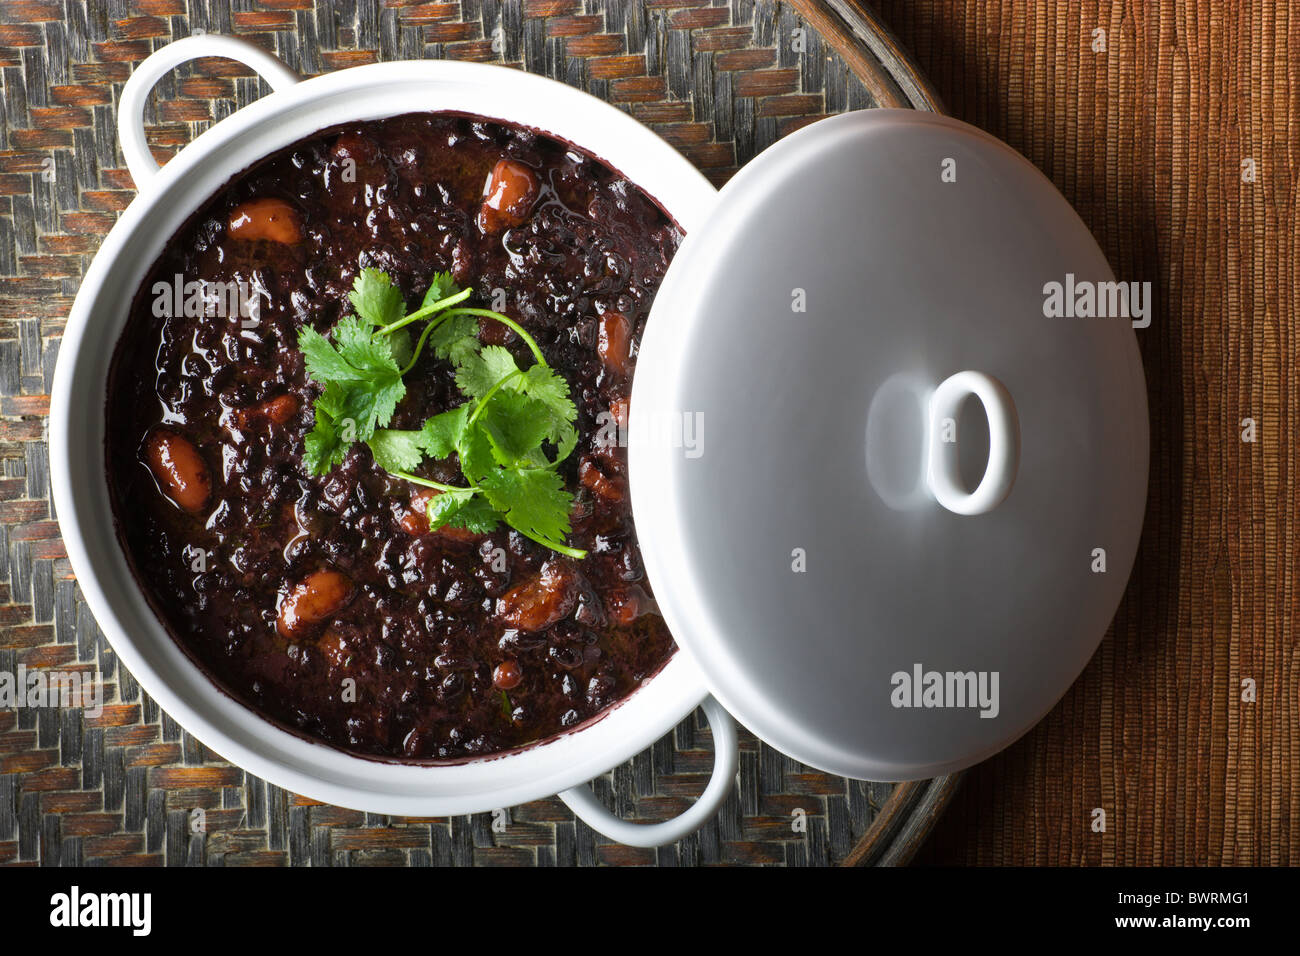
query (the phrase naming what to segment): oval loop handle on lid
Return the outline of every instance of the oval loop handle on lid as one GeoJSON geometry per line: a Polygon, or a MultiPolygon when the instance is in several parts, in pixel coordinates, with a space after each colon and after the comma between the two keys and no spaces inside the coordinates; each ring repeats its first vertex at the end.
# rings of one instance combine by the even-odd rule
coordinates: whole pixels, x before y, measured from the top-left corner
{"type": "Polygon", "coordinates": [[[996,379],[984,373],[969,370],[955,373],[941,383],[930,400],[928,428],[929,436],[927,479],[930,490],[943,507],[957,514],[974,515],[988,512],[999,505],[1010,493],[1018,471],[1020,445],[1019,424],[1014,402],[1008,390],[996,379]],[[972,396],[978,397],[984,408],[988,423],[989,437],[988,463],[982,479],[974,491],[968,491],[962,482],[958,466],[957,442],[947,438],[946,423],[955,422],[963,401],[972,396]]]}
{"type": "Polygon", "coordinates": [[[217,34],[200,34],[174,41],[154,52],[138,65],[123,87],[118,110],[118,129],[119,141],[129,170],[139,190],[160,170],[149,148],[144,127],[144,111],[149,93],[159,80],[174,68],[188,61],[204,57],[218,57],[235,60],[249,66],[277,92],[298,82],[301,78],[273,55],[245,40],[217,34]]]}
{"type": "Polygon", "coordinates": [[[714,816],[732,789],[738,769],[738,735],[734,718],[711,695],[701,703],[712,733],[715,751],[713,772],[705,791],[688,810],[676,817],[655,824],[642,824],[625,821],[616,816],[599,801],[588,784],[562,792],[558,796],[575,814],[595,830],[612,839],[629,846],[655,847],[675,842],[691,834],[714,816]]]}

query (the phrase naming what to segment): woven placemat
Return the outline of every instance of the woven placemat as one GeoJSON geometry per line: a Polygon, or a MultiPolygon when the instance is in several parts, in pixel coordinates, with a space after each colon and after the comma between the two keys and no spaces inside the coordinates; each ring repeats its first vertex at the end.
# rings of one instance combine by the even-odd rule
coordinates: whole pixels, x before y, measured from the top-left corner
{"type": "MultiPolygon", "coordinates": [[[[45,431],[52,374],[64,322],[85,266],[135,191],[115,141],[115,102],[134,64],[170,40],[200,31],[242,34],[306,75],[382,60],[446,57],[511,63],[568,82],[619,105],[660,132],[718,184],[774,140],[824,115],[891,102],[893,86],[877,77],[864,84],[796,9],[783,4],[535,0],[450,3],[160,0],[7,0],[0,8],[0,51],[4,104],[0,119],[0,674],[42,668],[98,675],[106,704],[97,718],[71,708],[0,708],[0,863],[91,864],[825,864],[845,859],[887,805],[883,822],[901,814],[893,785],[850,781],[809,770],[743,734],[739,785],[718,818],[678,845],[651,850],[609,844],[575,819],[557,798],[500,812],[441,820],[384,817],[324,805],[281,790],[221,760],[163,713],[119,663],[79,595],[51,509],[45,431]]],[[[596,782],[597,791],[626,818],[654,820],[683,811],[702,789],[713,766],[707,726],[698,712],[655,746],[596,782]]],[[[237,63],[205,59],[161,81],[146,119],[160,161],[212,123],[259,96],[259,80],[237,63]]]]}

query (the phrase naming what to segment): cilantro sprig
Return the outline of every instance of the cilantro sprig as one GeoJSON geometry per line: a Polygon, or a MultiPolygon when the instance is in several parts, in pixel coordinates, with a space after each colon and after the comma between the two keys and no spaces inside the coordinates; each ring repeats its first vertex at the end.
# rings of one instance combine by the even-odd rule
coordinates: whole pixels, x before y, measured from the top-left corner
{"type": "Polygon", "coordinates": [[[355,314],[339,320],[328,337],[307,326],[298,335],[309,377],[323,387],[315,406],[315,425],[305,440],[304,459],[310,473],[323,476],[343,461],[354,442],[366,442],[377,465],[400,478],[438,491],[427,506],[431,529],[449,525],[484,534],[503,522],[549,549],[580,559],[587,552],[566,545],[572,499],[557,468],[572,452],[577,444],[576,411],[567,382],[549,366],[535,340],[515,321],[495,311],[460,305],[471,296],[446,273],[436,274],[419,308],[408,314],[402,294],[382,270],[362,269],[349,296],[355,314]],[[420,429],[404,430],[387,428],[406,391],[404,379],[426,347],[451,364],[465,402],[425,421],[420,429]],[[506,324],[526,343],[536,362],[522,370],[508,348],[482,345],[478,337],[479,317],[506,324]],[[447,459],[456,454],[466,485],[450,485],[415,474],[426,459],[447,459]],[[426,323],[413,346],[410,340],[410,326],[426,323]]]}

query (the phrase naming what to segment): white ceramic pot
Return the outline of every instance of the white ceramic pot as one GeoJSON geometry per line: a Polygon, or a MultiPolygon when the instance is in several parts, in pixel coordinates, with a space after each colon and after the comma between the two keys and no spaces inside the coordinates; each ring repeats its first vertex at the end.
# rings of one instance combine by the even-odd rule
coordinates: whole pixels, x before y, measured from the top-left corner
{"type": "Polygon", "coordinates": [[[416,766],[359,758],[285,732],[222,692],[175,644],[146,603],[115,536],[104,462],[106,380],[114,348],[146,271],[181,225],[230,178],[260,159],[325,127],[417,111],[460,111],[528,126],[570,142],[610,164],[660,202],[688,233],[709,214],[717,192],[678,152],[644,126],[600,100],[556,82],[514,70],[460,62],[414,61],[370,65],[302,81],[274,57],[243,41],[221,36],[196,36],[170,44],[143,61],[122,90],[118,135],[139,193],[106,238],[86,274],[67,323],[53,385],[49,440],[54,500],[69,559],[90,608],[125,667],[164,709],[213,751],[274,784],[316,799],[376,813],[435,816],[487,811],[557,794],[595,829],[625,843],[652,847],[682,838],[712,817],[733,786],[738,758],[735,724],[708,692],[691,659],[679,652],[636,692],[586,727],[524,750],[451,765],[416,766]],[[709,720],[716,750],[714,774],[703,795],[685,814],[664,823],[641,825],[622,822],[603,807],[584,784],[651,745],[701,704],[709,720]],[[256,70],[275,91],[208,129],[160,170],[149,152],[142,123],[146,98],[156,82],[179,63],[205,56],[238,59],[256,70]]]}

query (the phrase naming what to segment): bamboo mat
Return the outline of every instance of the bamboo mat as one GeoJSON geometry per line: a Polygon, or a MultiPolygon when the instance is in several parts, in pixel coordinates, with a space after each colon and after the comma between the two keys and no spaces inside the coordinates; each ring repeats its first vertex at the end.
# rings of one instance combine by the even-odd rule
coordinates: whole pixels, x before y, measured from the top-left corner
{"type": "MultiPolygon", "coordinates": [[[[443,3],[361,0],[5,0],[0,6],[0,67],[4,100],[0,115],[0,670],[52,668],[102,674],[107,704],[97,719],[72,709],[0,708],[0,863],[258,865],[557,864],[825,864],[844,860],[887,805],[898,816],[893,785],[850,781],[810,771],[743,734],[739,786],[716,819],[678,845],[651,851],[612,845],[586,828],[555,798],[511,809],[507,814],[428,820],[388,818],[323,805],[272,786],[224,762],[180,729],[121,668],[79,595],[49,504],[49,462],[43,440],[50,382],[65,317],[90,257],[135,192],[116,146],[114,103],[133,65],[170,39],[200,30],[247,35],[306,75],[378,60],[442,56],[510,62],[583,87],[650,123],[718,184],[774,140],[823,115],[875,105],[874,95],[791,7],[768,2],[513,0],[443,3]],[[501,27],[499,52],[490,38],[501,27]]],[[[598,781],[598,792],[628,818],[656,820],[682,811],[703,788],[713,765],[706,726],[696,714],[647,752],[598,781]]],[[[259,93],[257,80],[239,64],[216,60],[180,69],[160,84],[148,117],[151,141],[160,159],[259,93]]],[[[891,850],[878,840],[867,855],[904,860],[918,832],[893,819],[908,845],[891,850]]]]}
{"type": "Polygon", "coordinates": [[[1297,654],[1297,552],[1294,541],[1300,487],[1297,352],[1297,157],[1300,152],[1300,6],[1283,2],[962,2],[958,0],[880,0],[875,7],[937,87],[949,111],[1009,141],[1049,175],[1094,231],[1120,279],[1153,281],[1157,308],[1152,327],[1138,332],[1148,381],[1153,440],[1149,506],[1136,569],[1111,633],[1076,686],[1042,724],[1012,749],[974,769],[922,855],[925,862],[1085,864],[1300,864],[1300,658],[1297,654]],[[1256,442],[1241,440],[1247,417],[1256,423],[1256,442]],[[1245,679],[1255,681],[1257,700],[1241,700],[1245,679]],[[1105,832],[1094,831],[1095,811],[1105,811],[1105,832]]]}

